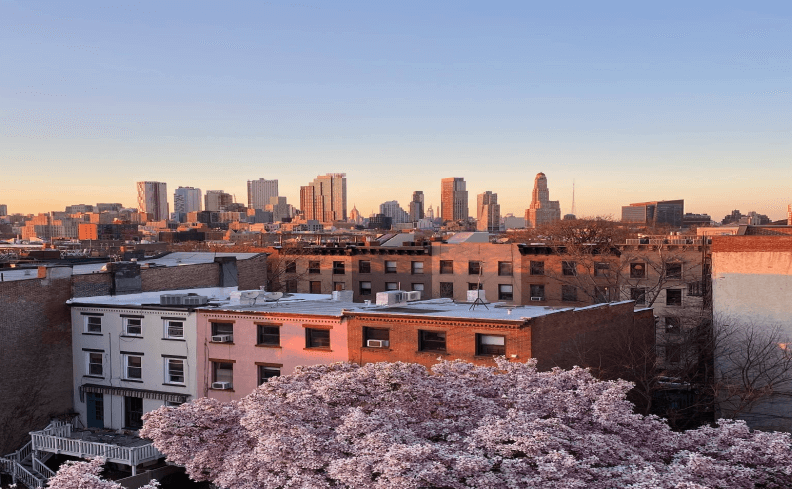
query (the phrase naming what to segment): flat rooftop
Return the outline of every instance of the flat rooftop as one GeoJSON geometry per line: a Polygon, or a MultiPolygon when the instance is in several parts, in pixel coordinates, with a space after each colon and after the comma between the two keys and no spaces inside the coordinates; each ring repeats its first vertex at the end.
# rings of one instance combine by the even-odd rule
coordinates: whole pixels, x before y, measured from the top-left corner
{"type": "MultiPolygon", "coordinates": [[[[235,257],[239,262],[260,255],[260,253],[233,253],[195,252],[174,252],[158,258],[149,258],[136,260],[141,266],[168,267],[213,263],[216,257],[235,257]]],[[[37,268],[14,268],[1,270],[3,281],[10,281],[36,279],[38,275],[37,268]]],[[[72,266],[72,275],[82,275],[105,272],[107,263],[78,264],[72,266]]],[[[65,266],[59,264],[55,267],[65,266]]],[[[40,266],[47,266],[45,263],[40,266]]]]}

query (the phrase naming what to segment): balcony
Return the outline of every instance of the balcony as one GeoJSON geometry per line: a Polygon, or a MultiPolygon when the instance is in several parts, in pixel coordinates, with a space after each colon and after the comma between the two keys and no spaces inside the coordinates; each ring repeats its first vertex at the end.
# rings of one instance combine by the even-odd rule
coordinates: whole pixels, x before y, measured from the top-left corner
{"type": "Polygon", "coordinates": [[[68,423],[61,426],[49,427],[41,431],[31,432],[32,450],[85,458],[103,457],[110,462],[118,463],[131,466],[132,475],[136,475],[136,465],[156,460],[165,456],[149,442],[134,435],[119,434],[113,430],[95,429],[76,429],[68,423]]]}

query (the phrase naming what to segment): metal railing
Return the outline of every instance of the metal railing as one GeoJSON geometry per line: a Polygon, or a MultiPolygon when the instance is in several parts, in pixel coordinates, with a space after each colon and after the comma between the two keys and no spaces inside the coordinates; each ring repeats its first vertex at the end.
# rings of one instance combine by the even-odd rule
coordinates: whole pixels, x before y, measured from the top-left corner
{"type": "Polygon", "coordinates": [[[152,444],[136,447],[126,447],[104,443],[87,441],[70,438],[72,426],[68,424],[64,426],[38,432],[31,432],[33,449],[48,452],[66,454],[83,458],[103,457],[109,461],[133,466],[148,461],[164,457],[152,444]]]}

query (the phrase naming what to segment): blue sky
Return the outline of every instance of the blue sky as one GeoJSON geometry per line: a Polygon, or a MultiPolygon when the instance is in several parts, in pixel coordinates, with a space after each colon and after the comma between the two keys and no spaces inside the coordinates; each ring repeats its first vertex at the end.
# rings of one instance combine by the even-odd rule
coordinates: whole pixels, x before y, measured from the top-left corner
{"type": "Polygon", "coordinates": [[[385,200],[397,200],[405,206],[413,190],[424,190],[428,204],[439,205],[440,178],[465,177],[473,213],[477,192],[497,191],[503,212],[524,213],[536,172],[547,173],[552,199],[560,199],[563,213],[570,210],[574,179],[578,215],[618,214],[621,205],[645,200],[685,198],[687,211],[709,213],[719,219],[732,209],[755,210],[780,220],[792,198],[792,2],[622,2],[169,2],[27,2],[0,0],[0,198],[13,213],[58,210],[69,204],[118,201],[135,206],[135,180],[166,181],[171,191],[180,185],[227,190],[244,203],[247,179],[276,178],[289,202],[299,206],[299,188],[320,173],[347,172],[349,203],[367,215],[385,200]]]}

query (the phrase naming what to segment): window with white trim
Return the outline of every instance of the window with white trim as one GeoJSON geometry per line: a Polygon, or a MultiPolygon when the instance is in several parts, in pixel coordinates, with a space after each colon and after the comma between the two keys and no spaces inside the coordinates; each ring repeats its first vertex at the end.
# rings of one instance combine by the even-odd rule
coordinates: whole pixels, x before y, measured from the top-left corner
{"type": "Polygon", "coordinates": [[[130,380],[142,380],[142,356],[123,354],[124,370],[124,378],[130,380]]]}
{"type": "Polygon", "coordinates": [[[173,384],[185,384],[185,363],[183,359],[169,358],[165,358],[165,382],[173,384]]]}
{"type": "Polygon", "coordinates": [[[103,377],[103,352],[86,352],[87,364],[87,375],[94,376],[103,377]]]}
{"type": "Polygon", "coordinates": [[[184,321],[176,320],[164,320],[165,338],[174,339],[184,339],[184,321]]]}
{"type": "Polygon", "coordinates": [[[142,318],[133,318],[127,317],[123,318],[124,324],[124,334],[130,336],[142,336],[142,318]]]}
{"type": "Polygon", "coordinates": [[[102,333],[102,316],[85,316],[85,332],[90,333],[102,333]]]}

